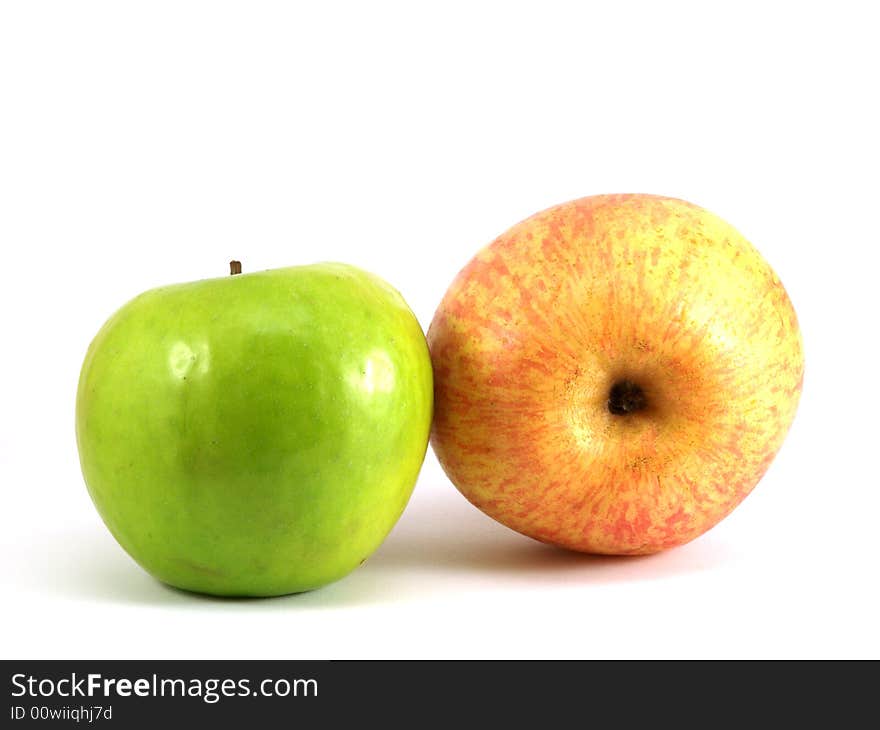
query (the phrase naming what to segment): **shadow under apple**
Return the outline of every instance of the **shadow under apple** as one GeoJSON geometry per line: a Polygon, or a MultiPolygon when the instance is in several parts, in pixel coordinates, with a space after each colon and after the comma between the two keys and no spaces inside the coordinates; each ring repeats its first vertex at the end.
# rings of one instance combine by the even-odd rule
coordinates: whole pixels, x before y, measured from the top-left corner
{"type": "Polygon", "coordinates": [[[383,600],[381,587],[370,581],[342,580],[316,591],[268,598],[228,597],[213,596],[185,591],[158,581],[143,570],[118,546],[109,534],[91,530],[59,535],[53,542],[43,540],[39,550],[27,550],[33,559],[23,581],[40,591],[75,600],[201,610],[210,605],[235,610],[249,610],[254,608],[289,609],[294,606],[322,608],[337,606],[368,604],[383,600]]]}
{"type": "Polygon", "coordinates": [[[390,536],[368,564],[374,569],[382,571],[413,569],[480,574],[487,578],[497,574],[499,580],[509,581],[518,577],[530,581],[540,581],[594,583],[656,579],[712,568],[732,557],[729,546],[707,535],[681,548],[649,556],[607,556],[583,554],[544,544],[510,530],[491,519],[472,506],[449,485],[426,489],[414,496],[404,516],[390,536]]]}
{"type": "Polygon", "coordinates": [[[315,591],[273,598],[224,598],[191,593],[168,586],[152,578],[132,561],[105,530],[90,529],[58,535],[26,550],[33,563],[23,567],[24,580],[38,590],[77,600],[199,609],[212,605],[230,610],[280,610],[325,609],[417,599],[454,590],[450,583],[479,581],[482,588],[495,580],[500,585],[596,584],[652,580],[709,569],[732,558],[729,546],[707,535],[682,548],[646,557],[618,557],[581,554],[542,544],[503,527],[474,508],[448,484],[418,488],[402,518],[380,549],[361,567],[345,578],[315,591]]]}

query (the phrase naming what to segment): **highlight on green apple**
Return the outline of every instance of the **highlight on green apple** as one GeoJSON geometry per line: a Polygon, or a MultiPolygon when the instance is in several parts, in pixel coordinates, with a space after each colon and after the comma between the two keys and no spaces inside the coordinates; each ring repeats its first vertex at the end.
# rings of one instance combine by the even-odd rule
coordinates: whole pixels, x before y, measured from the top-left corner
{"type": "Polygon", "coordinates": [[[423,330],[401,295],[381,278],[347,264],[327,263],[242,274],[239,262],[232,262],[230,276],[156,288],[129,301],[104,324],[90,345],[81,370],[76,403],[76,435],[83,475],[93,502],[112,535],[137,563],[159,580],[182,589],[219,595],[270,596],[311,590],[346,576],[376,550],[402,513],[414,487],[427,448],[433,405],[432,366],[423,330]]]}

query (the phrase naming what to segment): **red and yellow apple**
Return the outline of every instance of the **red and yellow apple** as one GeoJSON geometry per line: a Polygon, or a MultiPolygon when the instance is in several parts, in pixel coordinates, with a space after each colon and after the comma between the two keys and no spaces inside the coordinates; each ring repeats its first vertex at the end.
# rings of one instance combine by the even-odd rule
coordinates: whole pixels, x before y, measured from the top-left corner
{"type": "Polygon", "coordinates": [[[539,540],[580,551],[609,554],[647,554],[686,543],[718,523],[750,493],[777,453],[794,417],[803,381],[802,342],[794,309],[778,277],[752,245],[734,228],[704,209],[684,201],[649,195],[611,195],[583,198],[548,209],[516,225],[479,252],[457,276],[439,306],[428,333],[435,378],[435,416],[431,439],[440,462],[452,482],[473,504],[506,526],[539,540]]]}

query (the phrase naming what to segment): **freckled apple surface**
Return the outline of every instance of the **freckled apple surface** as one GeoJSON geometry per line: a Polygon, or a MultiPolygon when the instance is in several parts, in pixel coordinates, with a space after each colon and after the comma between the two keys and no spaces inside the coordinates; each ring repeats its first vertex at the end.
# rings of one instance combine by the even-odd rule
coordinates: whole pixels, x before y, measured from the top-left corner
{"type": "Polygon", "coordinates": [[[580,199],[543,211],[511,228],[474,257],[454,280],[437,311],[428,333],[435,374],[435,418],[431,443],[450,479],[472,503],[505,525],[537,539],[580,551],[616,554],[646,554],[685,543],[711,528],[748,496],[777,453],[795,415],[803,380],[803,345],[794,309],[778,277],[758,252],[736,229],[706,210],[684,201],[648,195],[609,195],[580,199]]]}

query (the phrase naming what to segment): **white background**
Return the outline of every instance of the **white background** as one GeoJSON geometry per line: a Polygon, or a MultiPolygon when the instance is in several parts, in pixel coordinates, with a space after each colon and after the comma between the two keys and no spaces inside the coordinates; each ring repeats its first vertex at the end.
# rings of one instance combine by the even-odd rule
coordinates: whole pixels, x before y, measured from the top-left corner
{"type": "Polygon", "coordinates": [[[582,657],[879,657],[878,298],[880,223],[878,76],[880,56],[870,3],[557,3],[310,3],[235,3],[5,2],[0,8],[0,386],[2,656],[107,658],[582,657]],[[652,192],[690,199],[727,218],[750,238],[779,272],[798,311],[806,342],[807,374],[800,412],[782,452],[752,496],[727,520],[691,545],[646,559],[609,559],[568,554],[519,537],[475,511],[452,487],[430,453],[409,508],[388,540],[365,566],[333,586],[306,595],[255,601],[204,599],[163,587],[145,574],[118,548],[94,511],[80,476],[73,429],[75,386],[86,346],[106,317],[134,294],[157,285],[222,275],[233,256],[251,270],[338,259],[372,269],[402,290],[425,328],[449,282],[475,251],[515,222],[556,202],[602,192],[652,192]]]}

